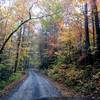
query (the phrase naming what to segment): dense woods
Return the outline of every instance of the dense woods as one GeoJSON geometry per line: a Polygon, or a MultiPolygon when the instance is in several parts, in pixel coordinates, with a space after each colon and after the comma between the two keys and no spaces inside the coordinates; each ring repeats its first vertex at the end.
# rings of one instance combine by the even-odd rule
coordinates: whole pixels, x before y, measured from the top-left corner
{"type": "MultiPolygon", "coordinates": [[[[24,72],[29,68],[36,68],[44,70],[47,75],[58,81],[80,93],[83,95],[87,95],[98,98],[100,97],[100,40],[100,0],[6,0],[2,1],[2,0],[0,2],[0,84],[6,84],[13,76],[12,80],[16,79],[17,75],[20,76],[19,73],[24,72]]],[[[0,91],[6,86],[4,85],[0,85],[0,91]]]]}

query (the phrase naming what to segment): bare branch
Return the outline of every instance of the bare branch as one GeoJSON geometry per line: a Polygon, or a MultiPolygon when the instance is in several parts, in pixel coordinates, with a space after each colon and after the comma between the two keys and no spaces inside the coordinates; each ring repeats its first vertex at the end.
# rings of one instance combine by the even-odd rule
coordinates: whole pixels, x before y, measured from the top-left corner
{"type": "Polygon", "coordinates": [[[29,9],[29,19],[31,19],[31,12],[33,5],[33,3],[29,9]]]}

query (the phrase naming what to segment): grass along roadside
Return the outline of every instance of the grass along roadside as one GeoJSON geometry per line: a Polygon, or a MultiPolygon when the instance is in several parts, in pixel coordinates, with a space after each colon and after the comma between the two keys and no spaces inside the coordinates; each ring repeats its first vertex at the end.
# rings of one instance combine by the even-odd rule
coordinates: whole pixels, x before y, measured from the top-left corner
{"type": "Polygon", "coordinates": [[[27,75],[24,73],[19,71],[19,72],[14,73],[8,78],[10,79],[3,81],[5,80],[1,81],[0,82],[0,96],[2,96],[8,93],[10,93],[8,92],[12,90],[10,89],[12,89],[19,83],[26,78],[27,75]]]}

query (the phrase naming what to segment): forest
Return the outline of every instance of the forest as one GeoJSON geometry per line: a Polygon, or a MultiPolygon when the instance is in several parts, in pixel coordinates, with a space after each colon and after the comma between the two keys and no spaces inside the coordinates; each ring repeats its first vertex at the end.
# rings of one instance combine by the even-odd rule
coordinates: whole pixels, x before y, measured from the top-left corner
{"type": "MultiPolygon", "coordinates": [[[[10,84],[14,83],[14,84],[18,83],[19,79],[28,77],[28,71],[32,69],[37,69],[48,77],[61,84],[67,88],[67,87],[72,90],[80,96],[86,96],[91,97],[96,100],[100,100],[100,0],[0,0],[0,96],[3,94],[1,93],[10,89],[6,86],[11,87],[10,84]]],[[[7,100],[25,100],[23,99],[4,99],[7,100]]],[[[27,100],[29,99],[24,99],[27,100]]]]}

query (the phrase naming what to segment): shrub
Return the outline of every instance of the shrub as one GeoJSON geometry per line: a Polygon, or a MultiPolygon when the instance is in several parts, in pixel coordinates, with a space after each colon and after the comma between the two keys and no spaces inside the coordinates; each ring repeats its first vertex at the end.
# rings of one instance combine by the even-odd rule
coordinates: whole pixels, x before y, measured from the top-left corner
{"type": "Polygon", "coordinates": [[[83,78],[83,72],[85,71],[77,69],[73,67],[72,68],[68,68],[66,71],[66,77],[70,78],[68,79],[73,81],[78,80],[83,78]]]}
{"type": "Polygon", "coordinates": [[[99,80],[100,78],[100,72],[98,72],[94,75],[93,76],[94,81],[95,80],[99,80]]]}
{"type": "Polygon", "coordinates": [[[71,87],[72,88],[77,92],[79,92],[83,94],[84,95],[98,96],[100,92],[100,69],[94,69],[94,71],[91,65],[85,66],[82,68],[77,68],[76,65],[71,64],[67,65],[69,67],[63,67],[63,63],[62,66],[58,67],[53,67],[53,68],[48,70],[48,75],[54,79],[61,82],[67,86],[71,87]]]}
{"type": "Polygon", "coordinates": [[[70,79],[66,77],[65,81],[64,79],[64,84],[67,86],[73,86],[74,82],[70,80],[70,79]]]}
{"type": "Polygon", "coordinates": [[[52,77],[53,79],[58,80],[59,80],[60,76],[60,74],[53,74],[52,77]]]}
{"type": "Polygon", "coordinates": [[[12,72],[8,69],[6,65],[0,64],[0,80],[7,80],[10,76],[12,72]]]}
{"type": "Polygon", "coordinates": [[[8,85],[14,81],[20,79],[20,78],[22,74],[21,72],[16,72],[18,73],[14,73],[10,75],[9,79],[5,80],[1,80],[0,83],[0,91],[1,91],[8,85]]]}
{"type": "Polygon", "coordinates": [[[11,81],[13,81],[19,78],[20,76],[21,78],[22,73],[18,72],[17,73],[13,73],[9,79],[11,81]]]}

